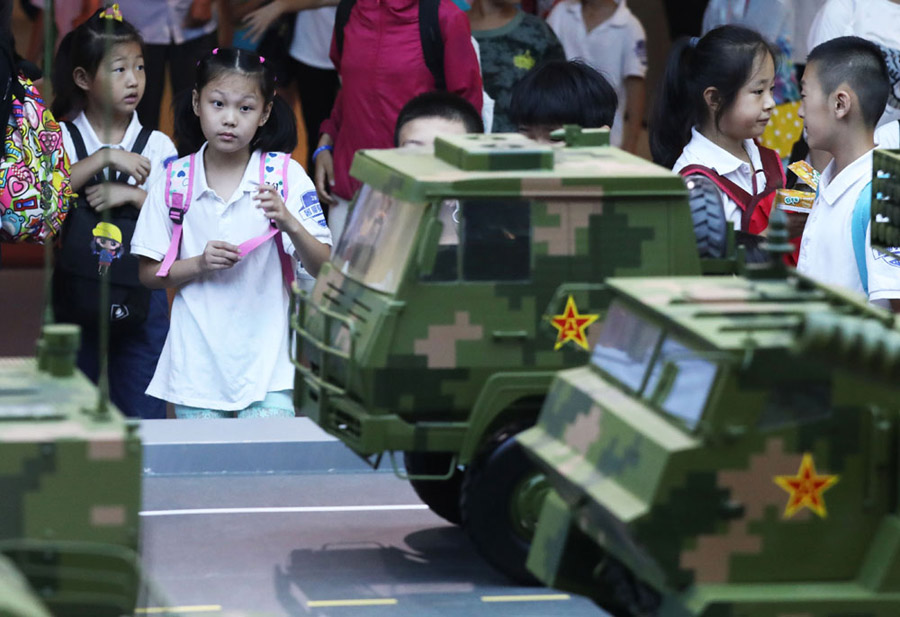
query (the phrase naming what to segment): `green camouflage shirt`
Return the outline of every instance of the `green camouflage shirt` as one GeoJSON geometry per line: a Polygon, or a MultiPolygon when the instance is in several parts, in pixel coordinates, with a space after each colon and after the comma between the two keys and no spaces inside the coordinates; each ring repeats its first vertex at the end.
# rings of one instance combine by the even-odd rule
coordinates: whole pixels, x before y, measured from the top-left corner
{"type": "Polygon", "coordinates": [[[508,119],[508,113],[511,91],[515,83],[532,68],[546,60],[554,59],[565,60],[565,54],[562,45],[547,24],[538,17],[520,11],[506,26],[492,30],[472,31],[480,47],[480,52],[484,89],[496,102],[492,132],[515,132],[518,128],[508,119]]]}

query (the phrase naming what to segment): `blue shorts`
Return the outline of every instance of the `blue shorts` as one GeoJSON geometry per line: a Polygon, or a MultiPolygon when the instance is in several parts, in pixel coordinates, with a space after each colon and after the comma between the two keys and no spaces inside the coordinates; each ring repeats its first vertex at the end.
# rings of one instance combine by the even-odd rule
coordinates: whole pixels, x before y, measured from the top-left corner
{"type": "Polygon", "coordinates": [[[176,417],[180,419],[244,418],[281,417],[295,417],[292,395],[292,390],[270,391],[263,400],[252,403],[244,409],[233,411],[226,411],[207,409],[175,404],[174,408],[176,417]]]}

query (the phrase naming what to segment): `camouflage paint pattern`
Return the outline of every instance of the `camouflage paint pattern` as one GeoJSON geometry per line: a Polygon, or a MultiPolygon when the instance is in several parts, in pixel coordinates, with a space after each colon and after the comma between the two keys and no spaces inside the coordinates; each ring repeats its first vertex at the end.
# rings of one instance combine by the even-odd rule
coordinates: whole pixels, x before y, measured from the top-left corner
{"type": "Polygon", "coordinates": [[[10,557],[55,613],[66,615],[69,600],[94,592],[97,606],[134,607],[137,592],[136,553],[138,543],[142,451],[136,423],[128,423],[112,406],[107,412],[97,413],[97,388],[74,367],[74,352],[77,348],[78,330],[74,325],[47,326],[39,359],[0,358],[0,549],[0,553],[10,557]]]}
{"type": "MultiPolygon", "coordinates": [[[[900,374],[900,331],[892,315],[794,274],[785,277],[612,279],[607,282],[614,296],[614,308],[658,334],[647,339],[648,361],[643,366],[626,332],[621,349],[632,349],[628,362],[598,347],[589,365],[558,373],[536,426],[516,437],[547,474],[555,493],[545,501],[527,565],[546,584],[591,596],[602,606],[611,598],[601,584],[603,565],[612,557],[643,587],[661,595],[658,617],[884,617],[900,614],[900,519],[897,515],[898,381],[900,374]],[[661,386],[667,373],[693,380],[691,392],[681,392],[677,409],[666,410],[665,402],[677,386],[661,386]],[[683,346],[672,362],[698,357],[683,375],[661,361],[670,340],[683,346]],[[704,365],[714,374],[705,388],[697,384],[704,365]],[[632,365],[642,380],[618,370],[632,365]],[[696,402],[696,416],[687,413],[696,402]]],[[[600,334],[604,344],[624,336],[611,330],[600,334]]]]}
{"type": "MultiPolygon", "coordinates": [[[[581,313],[602,316],[609,299],[603,283],[609,276],[698,275],[700,270],[684,183],[673,173],[610,146],[552,147],[537,144],[520,135],[465,135],[438,139],[433,153],[421,150],[362,151],[355,157],[351,173],[366,185],[361,195],[382,195],[406,204],[415,213],[404,237],[413,248],[394,265],[399,284],[387,292],[355,276],[340,255],[348,234],[338,243],[331,261],[323,266],[310,298],[297,297],[292,321],[298,359],[295,406],[364,457],[388,451],[456,451],[464,464],[472,457],[485,433],[511,417],[534,419],[555,371],[583,363],[584,351],[573,340],[554,350],[557,333],[550,320],[563,313],[570,295],[581,313]],[[523,275],[506,278],[478,272],[495,270],[503,258],[487,251],[481,265],[467,266],[468,237],[464,232],[466,217],[488,217],[501,210],[521,219],[525,227],[515,234],[496,224],[512,243],[523,237],[527,252],[523,275]],[[457,199],[463,204],[456,274],[450,280],[428,281],[426,265],[438,250],[441,203],[457,199]]],[[[393,244],[360,249],[381,257],[396,249],[393,244]]],[[[589,342],[599,329],[599,319],[585,330],[589,342]]],[[[365,206],[367,196],[358,199],[354,212],[365,206]]]]}
{"type": "Polygon", "coordinates": [[[14,565],[6,558],[0,555],[0,617],[51,617],[51,613],[44,606],[30,588],[25,580],[14,565]]]}

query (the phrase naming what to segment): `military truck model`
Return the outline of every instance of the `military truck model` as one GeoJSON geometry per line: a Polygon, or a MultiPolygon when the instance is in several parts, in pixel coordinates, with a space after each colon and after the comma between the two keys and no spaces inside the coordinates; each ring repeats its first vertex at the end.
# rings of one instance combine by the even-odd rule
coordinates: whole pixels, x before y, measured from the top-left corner
{"type": "MultiPolygon", "coordinates": [[[[74,367],[79,341],[79,327],[61,324],[45,326],[37,358],[0,358],[0,555],[14,566],[53,615],[116,616],[133,613],[141,585],[136,553],[138,543],[142,450],[135,424],[127,423],[117,410],[98,408],[97,388],[74,367]]],[[[0,613],[19,616],[40,615],[7,569],[0,577],[0,613]],[[14,597],[5,595],[4,586],[19,599],[10,607],[3,605],[14,597]]]]}
{"type": "Polygon", "coordinates": [[[685,185],[679,176],[608,145],[607,132],[575,129],[566,129],[567,148],[539,145],[519,135],[465,135],[438,139],[433,150],[383,150],[358,152],[350,172],[364,184],[330,262],[323,266],[310,296],[297,292],[292,316],[296,359],[295,407],[377,467],[385,453],[405,452],[405,473],[424,502],[449,521],[463,525],[482,554],[502,571],[519,580],[533,580],[523,565],[546,484],[512,439],[515,434],[534,423],[556,371],[582,363],[609,301],[604,281],[611,276],[700,275],[701,267],[685,185]]]}
{"type": "Polygon", "coordinates": [[[900,427],[900,334],[893,316],[855,297],[776,267],[749,272],[747,277],[608,279],[613,298],[588,366],[562,371],[553,384],[536,426],[518,435],[518,441],[546,474],[552,489],[545,499],[527,565],[544,584],[589,596],[615,617],[886,617],[900,615],[900,517],[897,510],[898,434],[900,427]]]}

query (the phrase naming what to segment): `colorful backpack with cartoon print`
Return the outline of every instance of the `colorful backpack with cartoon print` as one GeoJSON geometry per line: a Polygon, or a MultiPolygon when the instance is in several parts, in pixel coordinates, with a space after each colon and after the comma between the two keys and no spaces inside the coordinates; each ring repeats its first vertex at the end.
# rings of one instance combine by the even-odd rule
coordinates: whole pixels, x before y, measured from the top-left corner
{"type": "MultiPolygon", "coordinates": [[[[178,259],[184,218],[189,209],[194,185],[195,153],[168,164],[166,178],[165,199],[170,219],[173,223],[173,234],[168,250],[157,272],[157,277],[166,277],[173,263],[178,259]]],[[[260,154],[259,183],[276,187],[285,203],[288,197],[287,175],[291,156],[286,153],[269,152],[260,154]]],[[[293,265],[283,246],[282,235],[273,222],[266,233],[242,242],[238,248],[242,256],[257,248],[270,238],[274,238],[278,251],[284,281],[289,290],[295,278],[293,265]]]]}
{"type": "Polygon", "coordinates": [[[45,106],[41,95],[24,75],[20,74],[11,81],[12,106],[5,129],[4,155],[0,163],[0,241],[43,243],[46,239],[59,233],[74,195],[69,182],[69,163],[63,148],[61,130],[49,109],[45,106]]]}

